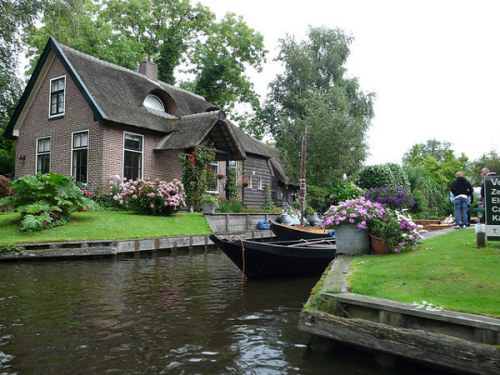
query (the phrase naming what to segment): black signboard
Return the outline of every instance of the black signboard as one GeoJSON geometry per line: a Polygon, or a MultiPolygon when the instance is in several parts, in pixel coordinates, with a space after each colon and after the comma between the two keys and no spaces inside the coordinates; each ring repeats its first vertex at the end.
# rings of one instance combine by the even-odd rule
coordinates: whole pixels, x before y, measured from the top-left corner
{"type": "Polygon", "coordinates": [[[486,232],[487,240],[500,241],[500,176],[486,176],[484,181],[485,191],[485,205],[486,227],[486,232]]]}

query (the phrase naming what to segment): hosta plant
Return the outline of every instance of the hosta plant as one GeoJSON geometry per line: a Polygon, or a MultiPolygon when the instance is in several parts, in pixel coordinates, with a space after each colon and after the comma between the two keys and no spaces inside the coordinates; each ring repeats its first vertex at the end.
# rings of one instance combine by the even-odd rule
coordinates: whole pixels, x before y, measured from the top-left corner
{"type": "Polygon", "coordinates": [[[0,206],[4,205],[8,205],[13,207],[15,211],[20,212],[21,216],[21,230],[30,231],[35,231],[67,223],[70,219],[70,215],[76,211],[88,207],[88,201],[85,197],[81,189],[77,186],[72,178],[67,176],[50,172],[49,174],[26,175],[13,181],[9,185],[14,194],[6,197],[0,200],[0,206]]]}

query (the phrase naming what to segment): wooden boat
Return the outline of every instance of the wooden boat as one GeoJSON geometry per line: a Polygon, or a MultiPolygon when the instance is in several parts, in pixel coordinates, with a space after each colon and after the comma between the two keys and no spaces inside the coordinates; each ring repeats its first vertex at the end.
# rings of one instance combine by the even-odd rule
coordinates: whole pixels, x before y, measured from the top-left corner
{"type": "Polygon", "coordinates": [[[306,227],[301,225],[297,225],[293,226],[281,224],[270,222],[270,229],[276,236],[279,241],[293,241],[303,239],[307,240],[312,239],[330,238],[330,239],[334,240],[329,234],[329,230],[325,230],[320,227],[306,227]]]}
{"type": "Polygon", "coordinates": [[[220,239],[212,233],[209,237],[233,262],[248,278],[265,277],[288,277],[319,274],[323,273],[329,264],[335,258],[336,249],[334,241],[328,239],[292,241],[281,241],[268,243],[237,239],[233,240],[226,240],[220,239]]]}

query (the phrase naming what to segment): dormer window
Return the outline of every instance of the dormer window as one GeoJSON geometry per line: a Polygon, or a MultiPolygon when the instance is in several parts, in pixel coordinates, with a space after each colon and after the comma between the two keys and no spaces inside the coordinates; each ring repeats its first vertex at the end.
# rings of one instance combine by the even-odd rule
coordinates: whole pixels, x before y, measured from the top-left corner
{"type": "Polygon", "coordinates": [[[148,95],[144,100],[143,105],[146,107],[164,112],[165,110],[163,102],[156,96],[154,95],[148,95]]]}
{"type": "Polygon", "coordinates": [[[50,80],[50,117],[56,117],[64,115],[65,109],[65,76],[60,77],[50,80]]]}

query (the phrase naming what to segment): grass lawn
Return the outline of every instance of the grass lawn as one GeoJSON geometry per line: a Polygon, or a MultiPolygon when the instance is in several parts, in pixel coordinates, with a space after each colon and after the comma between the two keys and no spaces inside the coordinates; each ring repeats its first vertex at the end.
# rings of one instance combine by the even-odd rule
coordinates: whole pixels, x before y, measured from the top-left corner
{"type": "Polygon", "coordinates": [[[365,256],[356,258],[351,265],[352,273],[349,278],[350,289],[355,293],[410,303],[415,302],[421,304],[423,300],[437,307],[462,312],[500,317],[500,243],[487,241],[487,247],[477,249],[475,230],[457,230],[424,241],[413,252],[378,256],[365,256]]]}
{"type": "Polygon", "coordinates": [[[24,233],[19,231],[18,227],[19,213],[0,213],[0,245],[43,242],[102,240],[107,239],[111,240],[141,238],[165,237],[191,235],[202,235],[210,233],[210,227],[201,213],[178,213],[169,217],[148,216],[140,215],[130,212],[118,211],[120,212],[82,212],[74,213],[69,224],[34,233],[24,233]]]}

